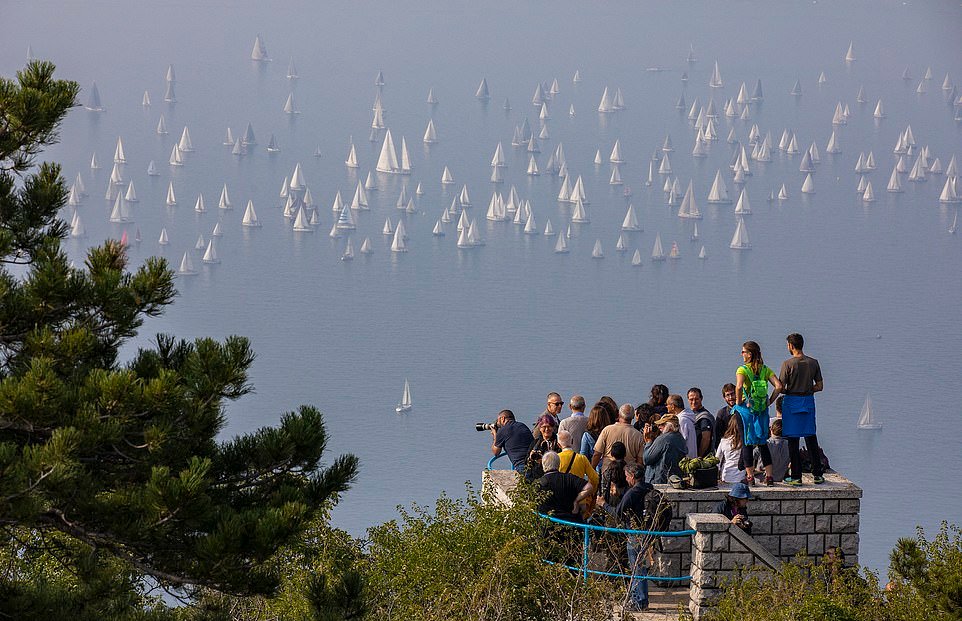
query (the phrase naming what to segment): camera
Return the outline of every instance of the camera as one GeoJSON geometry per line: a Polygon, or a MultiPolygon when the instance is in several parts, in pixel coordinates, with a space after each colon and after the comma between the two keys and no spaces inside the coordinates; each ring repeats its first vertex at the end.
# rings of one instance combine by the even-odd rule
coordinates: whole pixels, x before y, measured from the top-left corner
{"type": "Polygon", "coordinates": [[[497,431],[500,427],[497,422],[493,423],[488,423],[478,422],[475,426],[478,432],[490,430],[497,431]]]}

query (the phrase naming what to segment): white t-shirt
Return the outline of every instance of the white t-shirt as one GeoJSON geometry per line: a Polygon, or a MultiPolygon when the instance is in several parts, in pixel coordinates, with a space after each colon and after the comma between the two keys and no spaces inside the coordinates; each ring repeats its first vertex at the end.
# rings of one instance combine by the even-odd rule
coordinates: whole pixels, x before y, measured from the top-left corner
{"type": "Polygon", "coordinates": [[[745,472],[738,469],[738,464],[740,453],[740,449],[733,449],[730,439],[726,437],[721,440],[715,454],[719,461],[719,470],[722,481],[726,483],[732,483],[743,482],[745,479],[745,472]]]}

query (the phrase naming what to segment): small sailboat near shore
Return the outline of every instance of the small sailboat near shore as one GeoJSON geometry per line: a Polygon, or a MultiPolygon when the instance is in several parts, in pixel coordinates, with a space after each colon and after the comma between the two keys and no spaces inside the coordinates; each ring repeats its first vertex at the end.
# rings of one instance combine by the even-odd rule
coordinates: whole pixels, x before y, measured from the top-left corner
{"type": "Polygon", "coordinates": [[[862,407],[857,426],[858,429],[863,430],[877,430],[882,428],[882,423],[877,421],[873,413],[871,397],[868,394],[862,407]]]}
{"type": "Polygon", "coordinates": [[[409,381],[405,379],[401,401],[395,408],[396,412],[400,414],[411,410],[413,407],[411,396],[409,381]]]}

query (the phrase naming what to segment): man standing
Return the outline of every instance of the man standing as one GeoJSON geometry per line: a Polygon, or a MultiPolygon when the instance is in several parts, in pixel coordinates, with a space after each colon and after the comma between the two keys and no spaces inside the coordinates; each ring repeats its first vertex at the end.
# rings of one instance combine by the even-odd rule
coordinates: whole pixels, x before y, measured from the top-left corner
{"type": "MultiPolygon", "coordinates": [[[[625,466],[624,473],[629,486],[616,508],[605,504],[603,498],[598,501],[603,508],[617,519],[623,528],[639,530],[644,527],[645,497],[654,487],[644,481],[644,468],[639,464],[625,466]]],[[[646,548],[645,539],[636,535],[630,535],[627,540],[628,561],[632,577],[629,589],[631,602],[625,607],[625,612],[639,612],[647,609],[649,604],[647,580],[638,577],[644,576],[647,565],[645,558],[646,548]]]]}
{"type": "Polygon", "coordinates": [[[814,394],[823,390],[823,382],[819,364],[817,360],[804,354],[803,350],[804,342],[802,335],[793,332],[786,337],[787,348],[792,357],[782,363],[779,379],[783,385],[782,391],[785,395],[782,404],[782,435],[789,441],[790,475],[783,480],[786,484],[797,486],[802,483],[802,465],[799,439],[804,438],[808,452],[811,457],[813,482],[819,484],[824,482],[820,450],[816,435],[816,415],[814,394]]]}
{"type": "Polygon", "coordinates": [[[627,465],[638,464],[643,464],[643,458],[645,445],[643,435],[632,424],[634,416],[634,407],[630,404],[623,404],[620,409],[617,423],[604,428],[598,438],[594,447],[594,452],[591,462],[592,467],[597,468],[602,458],[611,460],[611,447],[616,442],[622,442],[626,448],[626,454],[625,461],[627,465]]]}
{"type": "Polygon", "coordinates": [[[734,384],[730,383],[726,383],[722,388],[722,395],[726,405],[718,410],[715,415],[714,436],[714,445],[716,449],[720,442],[726,431],[732,415],[732,407],[736,402],[736,388],[734,384]]]}
{"type": "MultiPolygon", "coordinates": [[[[560,415],[564,402],[559,393],[551,392],[547,395],[546,402],[546,408],[538,417],[538,419],[546,415],[552,417],[555,423],[555,428],[558,428],[560,421],[560,415]]],[[[541,434],[537,424],[532,425],[532,435],[536,438],[540,438],[541,434]]]]}
{"type": "Polygon", "coordinates": [[[512,464],[513,470],[524,473],[528,450],[532,442],[531,437],[531,432],[527,426],[517,421],[512,411],[505,409],[500,412],[497,421],[497,430],[492,430],[493,442],[491,449],[495,456],[500,455],[502,449],[506,452],[512,464]]]}
{"type": "Polygon", "coordinates": [[[597,472],[591,465],[589,460],[583,455],[573,450],[573,440],[571,434],[564,430],[558,431],[558,442],[562,450],[558,455],[560,460],[559,471],[572,474],[580,478],[586,478],[591,482],[595,489],[599,489],[599,477],[597,472]]]}
{"type": "Polygon", "coordinates": [[[666,401],[666,406],[668,410],[668,415],[677,417],[679,425],[679,430],[686,443],[686,457],[695,459],[698,455],[698,447],[695,428],[695,416],[693,412],[684,409],[684,403],[682,397],[677,394],[671,394],[666,401]]]}
{"type": "Polygon", "coordinates": [[[691,387],[687,393],[689,408],[684,411],[685,416],[694,419],[695,434],[697,449],[697,457],[705,457],[714,453],[713,443],[714,439],[714,425],[715,419],[709,410],[703,407],[703,394],[699,387],[691,387]]]}
{"type": "Polygon", "coordinates": [[[582,522],[581,513],[581,504],[593,495],[595,488],[590,482],[571,474],[559,471],[560,458],[556,452],[548,451],[542,458],[542,464],[545,474],[536,481],[540,489],[549,493],[539,505],[538,511],[567,521],[582,522]]]}
{"type": "Polygon", "coordinates": [[[584,414],[585,406],[585,401],[583,396],[579,395],[573,395],[569,401],[570,416],[561,421],[559,429],[559,434],[563,431],[570,433],[573,447],[581,448],[582,439],[587,423],[587,418],[584,414]]]}

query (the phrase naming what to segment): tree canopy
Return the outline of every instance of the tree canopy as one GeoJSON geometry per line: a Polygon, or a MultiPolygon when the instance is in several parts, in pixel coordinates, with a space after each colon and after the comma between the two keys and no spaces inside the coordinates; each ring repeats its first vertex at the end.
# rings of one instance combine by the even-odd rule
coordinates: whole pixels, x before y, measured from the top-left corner
{"type": "MultiPolygon", "coordinates": [[[[68,194],[58,164],[35,162],[44,147],[57,140],[58,128],[80,92],[75,82],[55,79],[52,63],[34,61],[12,79],[0,78],[0,520],[7,563],[0,573],[0,610],[24,619],[60,614],[65,597],[75,605],[138,600],[147,584],[173,588],[188,597],[199,588],[230,594],[273,595],[281,578],[271,559],[281,547],[298,539],[349,487],[357,471],[357,458],[346,454],[326,464],[327,436],[320,411],[308,405],[283,414],[278,425],[226,441],[220,438],[226,419],[225,404],[252,391],[247,376],[254,357],[247,339],[236,335],[219,342],[205,338],[191,342],[160,334],[129,361],[119,361],[120,348],[137,334],[145,319],[160,315],[176,294],[172,272],[163,258],[150,258],[134,269],[129,266],[125,246],[113,240],[88,250],[83,266],[73,267],[60,245],[68,229],[58,215],[68,194]]],[[[150,609],[141,598],[139,610],[150,609]]]]}

